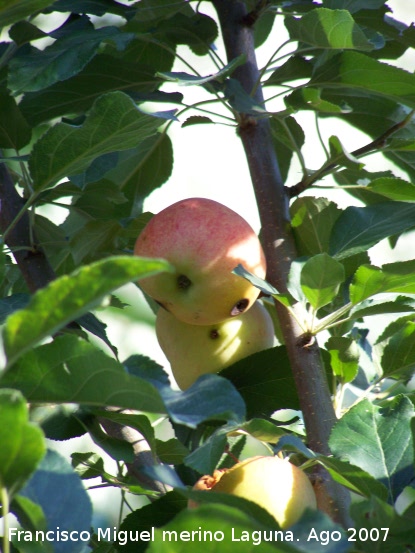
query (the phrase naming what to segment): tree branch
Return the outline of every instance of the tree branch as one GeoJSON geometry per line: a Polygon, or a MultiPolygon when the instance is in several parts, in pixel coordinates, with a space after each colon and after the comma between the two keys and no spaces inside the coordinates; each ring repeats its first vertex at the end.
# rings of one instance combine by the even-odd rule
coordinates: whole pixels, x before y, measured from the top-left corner
{"type": "MultiPolygon", "coordinates": [[[[287,188],[287,193],[291,199],[296,197],[306,190],[312,187],[314,183],[328,175],[341,165],[342,159],[343,161],[345,156],[341,155],[336,158],[329,160],[318,170],[311,175],[307,175],[295,185],[287,188]]],[[[405,127],[411,120],[414,114],[415,110],[412,110],[405,118],[388,129],[381,135],[369,143],[362,147],[351,152],[351,156],[358,158],[373,152],[378,151],[385,147],[388,138],[399,130],[405,127]]]]}
{"type": "MultiPolygon", "coordinates": [[[[36,242],[36,238],[31,230],[29,217],[27,211],[21,215],[21,210],[24,205],[24,201],[17,191],[7,167],[3,162],[0,166],[0,231],[3,236],[6,231],[5,242],[11,251],[24,278],[30,292],[34,293],[56,278],[55,273],[42,249],[36,242]]],[[[134,462],[128,466],[130,474],[139,482],[156,491],[165,492],[165,486],[152,481],[139,470],[144,466],[152,466],[156,462],[149,450],[148,444],[138,432],[102,418],[101,423],[109,435],[115,438],[124,440],[132,444],[134,452],[134,462]]]]}
{"type": "MultiPolygon", "coordinates": [[[[290,225],[289,205],[273,144],[269,120],[257,119],[245,114],[240,114],[239,134],[246,154],[260,216],[262,237],[268,267],[267,280],[281,292],[287,292],[287,279],[291,263],[298,255],[290,225]]],[[[276,301],[276,308],[295,380],[306,429],[309,447],[316,452],[329,455],[328,439],[336,418],[318,346],[305,338],[301,329],[285,307],[276,301]]],[[[254,88],[259,80],[259,71],[256,59],[252,27],[245,24],[246,8],[244,2],[231,0],[213,0],[220,21],[228,62],[242,54],[246,55],[246,63],[235,70],[233,77],[238,80],[249,95],[255,90],[254,98],[257,103],[265,104],[261,87],[254,88]]],[[[333,518],[347,526],[349,522],[348,509],[350,496],[344,488],[334,483],[326,471],[318,466],[315,476],[317,483],[319,508],[330,514],[333,518]]],[[[301,318],[301,305],[293,307],[301,318]]]]}
{"type": "Polygon", "coordinates": [[[27,211],[15,222],[20,212],[24,205],[24,201],[17,191],[8,169],[4,163],[0,163],[0,231],[3,235],[10,227],[11,229],[5,237],[5,241],[12,253],[30,291],[34,292],[38,289],[43,287],[56,277],[54,272],[41,248],[32,240],[29,217],[27,211]]]}

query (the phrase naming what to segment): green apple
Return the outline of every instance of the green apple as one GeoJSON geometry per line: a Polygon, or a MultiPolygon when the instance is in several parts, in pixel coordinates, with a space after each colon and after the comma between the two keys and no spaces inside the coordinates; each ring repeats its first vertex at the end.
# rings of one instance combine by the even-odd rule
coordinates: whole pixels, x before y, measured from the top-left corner
{"type": "Polygon", "coordinates": [[[259,290],[243,278],[231,272],[239,263],[259,277],[265,278],[266,264],[264,253],[259,239],[247,221],[237,213],[218,202],[203,198],[190,198],[175,203],[156,214],[145,227],[136,240],[134,254],[139,256],[166,259],[176,268],[176,273],[162,273],[140,280],[141,289],[183,322],[199,325],[215,324],[240,314],[250,308],[259,295],[259,290]]]}
{"type": "MultiPolygon", "coordinates": [[[[253,501],[268,511],[276,520],[282,529],[286,529],[297,522],[306,508],[317,509],[316,497],[310,481],[305,473],[287,460],[271,456],[257,456],[241,461],[228,470],[214,472],[213,476],[200,478],[193,489],[227,493],[253,501]]],[[[191,500],[188,507],[193,508],[198,505],[191,500]]]]}
{"type": "Polygon", "coordinates": [[[159,344],[171,365],[173,375],[180,389],[186,389],[200,376],[207,373],[215,373],[241,359],[261,350],[272,347],[274,343],[274,329],[271,317],[260,301],[256,301],[249,310],[237,317],[212,325],[191,325],[178,320],[170,313],[161,307],[158,311],[156,322],[156,332],[159,344]]]}

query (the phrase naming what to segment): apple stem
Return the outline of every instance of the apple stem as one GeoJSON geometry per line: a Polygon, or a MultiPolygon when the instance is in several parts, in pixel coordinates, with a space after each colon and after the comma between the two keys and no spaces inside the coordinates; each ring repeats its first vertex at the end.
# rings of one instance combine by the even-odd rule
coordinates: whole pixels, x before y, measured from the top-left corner
{"type": "MultiPolygon", "coordinates": [[[[258,118],[250,114],[237,113],[238,133],[241,139],[247,159],[261,221],[263,245],[267,261],[267,280],[282,293],[287,292],[287,280],[291,262],[298,256],[290,223],[289,201],[280,172],[269,120],[263,117],[258,118]]],[[[304,331],[296,321],[300,316],[301,305],[292,308],[298,317],[294,317],[281,303],[274,302],[291,365],[306,429],[308,446],[314,451],[326,455],[331,455],[328,443],[331,430],[337,421],[317,341],[304,347],[303,338],[304,331]]],[[[247,61],[235,69],[232,77],[237,80],[258,105],[264,106],[264,100],[256,58],[253,31],[253,26],[246,24],[247,12],[245,2],[237,0],[212,0],[219,17],[228,63],[242,55],[247,61]]],[[[349,511],[350,495],[345,488],[335,483],[322,467],[315,467],[315,478],[320,483],[318,503],[320,508],[346,527],[350,525],[349,511]]]]}
{"type": "Polygon", "coordinates": [[[226,454],[236,462],[234,463],[239,463],[240,461],[232,452],[229,447],[229,445],[226,445],[224,452],[226,454]]]}

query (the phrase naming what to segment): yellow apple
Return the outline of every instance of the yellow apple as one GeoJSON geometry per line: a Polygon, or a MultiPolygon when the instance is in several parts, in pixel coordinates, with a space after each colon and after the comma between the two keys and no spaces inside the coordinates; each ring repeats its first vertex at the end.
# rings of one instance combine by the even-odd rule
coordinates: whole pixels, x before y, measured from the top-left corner
{"type": "MultiPolygon", "coordinates": [[[[228,470],[214,472],[213,476],[202,477],[194,487],[196,489],[227,493],[253,501],[268,511],[276,520],[282,529],[286,529],[297,522],[306,508],[316,509],[317,505],[315,493],[308,477],[302,470],[291,463],[278,457],[266,456],[257,456],[241,461],[228,470]]],[[[189,500],[189,507],[193,508],[198,505],[194,502],[189,500]]]]}
{"type": "Polygon", "coordinates": [[[162,273],[140,280],[141,289],[179,319],[190,324],[202,325],[215,324],[240,314],[248,309],[259,295],[259,291],[245,279],[232,273],[233,269],[239,264],[261,278],[265,278],[266,266],[264,253],[259,239],[247,221],[237,213],[218,202],[203,198],[190,198],[175,203],[156,214],[145,227],[136,240],[134,254],[145,257],[166,259],[176,268],[176,273],[162,273]]]}
{"type": "Polygon", "coordinates": [[[191,325],[178,320],[170,313],[161,307],[158,311],[156,322],[156,332],[158,341],[171,366],[172,372],[179,387],[184,390],[194,383],[199,376],[208,373],[214,373],[251,354],[272,347],[274,343],[274,329],[271,317],[260,301],[256,301],[249,310],[237,317],[212,325],[191,325]]]}

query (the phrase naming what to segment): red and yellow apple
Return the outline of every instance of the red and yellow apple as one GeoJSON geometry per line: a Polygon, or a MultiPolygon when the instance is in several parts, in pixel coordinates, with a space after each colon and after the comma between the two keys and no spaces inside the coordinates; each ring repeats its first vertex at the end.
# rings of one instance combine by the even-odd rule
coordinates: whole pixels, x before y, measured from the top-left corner
{"type": "Polygon", "coordinates": [[[140,280],[141,289],[180,320],[193,325],[210,325],[226,320],[242,313],[250,308],[259,295],[259,290],[243,278],[231,272],[239,263],[259,277],[264,278],[266,271],[266,261],[260,241],[248,222],[236,212],[218,202],[203,198],[190,198],[175,203],[156,214],[147,224],[136,240],[134,254],[138,256],[167,259],[175,268],[175,273],[162,273],[140,280]]]}
{"type": "MultiPolygon", "coordinates": [[[[212,476],[204,476],[196,484],[193,489],[227,493],[253,501],[268,511],[276,520],[282,529],[286,529],[299,520],[306,508],[317,509],[316,497],[312,485],[306,474],[299,468],[288,461],[278,457],[268,456],[256,456],[237,463],[232,468],[221,471],[216,470],[212,476]]],[[[198,507],[196,503],[190,499],[189,504],[190,508],[198,507]]]]}
{"type": "Polygon", "coordinates": [[[274,343],[274,329],[272,320],[268,312],[260,301],[256,301],[250,309],[237,317],[212,325],[191,325],[178,320],[170,313],[163,308],[159,308],[156,321],[156,331],[158,342],[166,357],[170,363],[173,375],[179,387],[183,390],[188,388],[200,376],[207,373],[215,373],[241,359],[259,351],[272,347],[274,343]]]}

